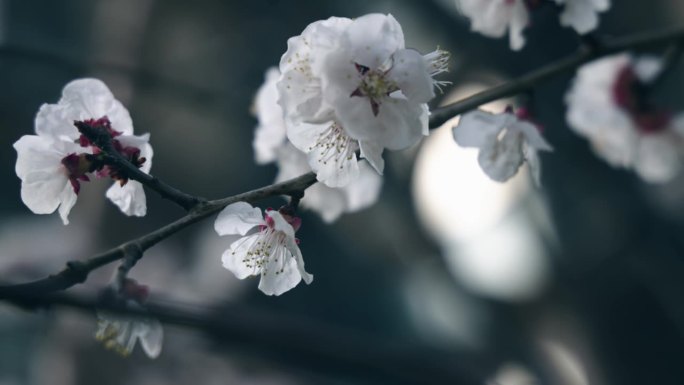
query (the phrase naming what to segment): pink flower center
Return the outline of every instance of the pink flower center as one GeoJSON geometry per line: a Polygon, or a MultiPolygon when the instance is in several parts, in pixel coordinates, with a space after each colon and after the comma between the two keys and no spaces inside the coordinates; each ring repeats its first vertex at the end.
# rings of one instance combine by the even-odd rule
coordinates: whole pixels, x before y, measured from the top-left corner
{"type": "Polygon", "coordinates": [[[658,132],[666,129],[670,122],[672,117],[671,112],[656,107],[647,99],[648,85],[641,81],[632,67],[628,65],[619,72],[613,85],[613,101],[621,108],[628,113],[635,125],[644,133],[649,133],[658,132]]]}

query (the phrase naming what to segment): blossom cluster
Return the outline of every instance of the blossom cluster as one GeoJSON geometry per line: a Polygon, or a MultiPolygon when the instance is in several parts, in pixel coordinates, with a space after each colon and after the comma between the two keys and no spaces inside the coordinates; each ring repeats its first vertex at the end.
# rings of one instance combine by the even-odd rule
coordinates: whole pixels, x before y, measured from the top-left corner
{"type": "Polygon", "coordinates": [[[646,181],[655,183],[666,182],[675,177],[680,169],[684,150],[684,113],[676,114],[653,103],[649,96],[650,87],[662,71],[662,60],[654,57],[637,57],[624,53],[598,60],[584,66],[579,70],[573,86],[568,93],[566,99],[568,104],[567,119],[569,125],[576,132],[589,140],[596,154],[613,166],[632,169],[646,181]]]}
{"type": "MultiPolygon", "coordinates": [[[[447,71],[448,53],[439,49],[425,55],[406,48],[402,28],[392,15],[370,14],[354,19],[334,17],[312,23],[299,35],[289,39],[287,51],[281,58],[279,68],[268,69],[265,82],[256,95],[255,110],[259,123],[255,133],[254,146],[257,164],[276,162],[280,169],[275,181],[282,181],[313,170],[319,182],[309,188],[301,201],[301,206],[316,211],[326,222],[332,222],[344,213],[357,211],[373,204],[379,196],[384,168],[383,153],[385,149],[400,150],[415,144],[428,133],[428,102],[435,96],[435,89],[444,84],[432,77],[447,71]]],[[[241,279],[250,276],[261,276],[259,289],[270,295],[278,295],[292,288],[302,280],[309,284],[313,277],[306,272],[294,233],[302,222],[285,206],[279,210],[267,210],[262,217],[261,210],[240,201],[224,209],[214,225],[220,235],[241,235],[223,255],[223,265],[241,279]]]]}
{"type": "Polygon", "coordinates": [[[471,29],[490,37],[503,37],[507,32],[509,35],[510,47],[515,50],[521,50],[526,42],[522,32],[530,25],[530,12],[546,3],[553,4],[563,8],[560,17],[561,25],[573,28],[578,34],[586,34],[596,29],[599,22],[598,13],[606,11],[610,8],[610,0],[456,0],[456,4],[461,13],[471,20],[471,29]]]}
{"type": "Polygon", "coordinates": [[[106,191],[106,196],[127,215],[142,216],[146,215],[146,204],[145,193],[140,183],[129,179],[125,171],[106,164],[103,160],[101,149],[80,132],[84,128],[98,130],[109,136],[113,147],[126,159],[147,174],[150,170],[153,153],[148,134],[137,136],[133,134],[133,125],[129,113],[101,81],[94,79],[80,79],[71,82],[64,87],[61,98],[57,104],[45,104],[41,106],[35,119],[35,135],[25,135],[13,145],[17,152],[16,172],[21,180],[21,198],[28,208],[36,214],[47,214],[58,210],[64,224],[68,224],[68,214],[75,204],[83,182],[89,181],[91,177],[111,178],[116,182],[106,191]]]}
{"type": "MultiPolygon", "coordinates": [[[[370,14],[354,19],[334,17],[309,24],[300,35],[290,38],[277,68],[270,68],[254,102],[258,123],[253,144],[257,164],[276,163],[279,170],[276,183],[313,171],[318,181],[281,208],[263,210],[241,201],[226,206],[215,219],[214,228],[219,236],[229,236],[230,244],[221,257],[221,264],[238,278],[261,277],[257,288],[267,295],[282,295],[303,281],[310,285],[314,276],[307,272],[296,234],[303,222],[296,212],[299,206],[315,211],[328,223],[344,214],[370,207],[379,197],[384,169],[383,151],[407,149],[428,134],[429,103],[445,82],[434,78],[448,70],[449,53],[438,49],[424,55],[405,46],[403,30],[393,15],[370,14]]],[[[127,215],[143,216],[147,213],[144,187],[124,168],[111,161],[112,151],[131,166],[149,174],[153,153],[148,134],[135,136],[130,114],[99,79],[80,79],[67,84],[58,103],[41,105],[35,120],[35,135],[25,135],[13,144],[17,152],[16,172],[21,180],[21,199],[34,214],[58,212],[65,225],[83,184],[94,178],[111,178],[114,182],[105,195],[127,215]],[[92,139],[95,131],[104,142],[92,139]]],[[[621,54],[594,61],[580,68],[567,97],[567,123],[578,134],[588,139],[596,153],[612,165],[632,169],[647,182],[665,182],[677,175],[684,155],[684,116],[656,106],[648,94],[663,70],[661,59],[621,54]]],[[[453,130],[453,138],[460,146],[479,148],[478,162],[486,175],[502,183],[515,175],[523,164],[528,164],[535,183],[540,184],[539,151],[554,150],[542,135],[543,129],[527,108],[509,108],[498,114],[477,110],[463,114],[453,130]]],[[[460,11],[471,19],[473,29],[489,36],[502,36],[508,31],[514,50],[524,45],[523,31],[529,23],[530,10],[543,4],[544,0],[457,0],[460,11]]],[[[138,339],[149,357],[159,356],[163,334],[159,323],[153,319],[121,317],[102,312],[96,337],[109,348],[129,355],[138,339]]],[[[598,26],[598,13],[609,9],[609,0],[545,0],[562,8],[560,22],[584,35],[598,26]]],[[[142,308],[148,289],[126,278],[116,292],[129,307],[142,308]]]]}

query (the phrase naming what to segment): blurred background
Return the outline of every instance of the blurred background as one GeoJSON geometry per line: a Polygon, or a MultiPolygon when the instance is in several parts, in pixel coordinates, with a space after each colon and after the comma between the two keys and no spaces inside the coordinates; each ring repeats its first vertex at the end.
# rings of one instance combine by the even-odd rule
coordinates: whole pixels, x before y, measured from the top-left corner
{"type": "MultiPolygon", "coordinates": [[[[536,188],[524,171],[505,185],[489,181],[477,166],[475,150],[460,150],[451,138],[452,121],[410,150],[389,154],[381,199],[373,207],[327,225],[313,213],[302,212],[301,248],[314,281],[275,298],[259,293],[256,280],[239,281],[220,266],[220,255],[230,244],[213,233],[213,220],[207,220],[152,248],[130,275],[152,288],[152,299],[210,316],[224,327],[207,331],[165,324],[164,350],[158,360],[150,360],[138,349],[127,359],[106,350],[93,338],[97,323],[93,313],[63,308],[31,311],[0,303],[0,385],[37,384],[371,384],[424,383],[521,385],[544,384],[684,384],[684,332],[684,175],[665,185],[647,185],[631,172],[613,169],[592,154],[587,142],[573,134],[564,123],[564,98],[571,74],[540,85],[531,104],[555,153],[542,155],[542,187],[536,188]]],[[[311,22],[331,16],[355,17],[371,12],[392,13],[402,25],[408,46],[427,53],[438,46],[453,53],[448,80],[454,82],[435,103],[452,101],[520,75],[573,52],[579,43],[574,31],[560,26],[552,6],[535,13],[524,50],[512,53],[506,39],[491,39],[469,32],[469,22],[457,13],[453,0],[411,1],[292,1],[70,0],[66,1],[0,0],[0,169],[0,280],[23,282],[60,270],[66,260],[84,258],[154,229],[183,215],[180,209],[148,192],[148,215],[143,219],[125,217],[103,197],[108,182],[86,184],[65,228],[57,215],[35,216],[21,203],[12,145],[20,136],[33,133],[33,117],[42,103],[56,103],[66,82],[84,76],[101,78],[130,111],[138,134],[149,132],[155,151],[152,173],[179,189],[209,198],[220,198],[273,182],[276,166],[256,166],[251,143],[256,122],[249,109],[267,68],[277,64],[289,37],[297,35],[311,22]]],[[[611,11],[601,15],[600,35],[618,36],[682,25],[684,3],[678,0],[615,0],[611,11]]],[[[683,109],[684,66],[670,74],[658,97],[671,108],[683,109]]],[[[116,264],[99,271],[72,291],[92,293],[107,284],[116,264]]],[[[500,112],[509,100],[485,107],[500,112]]],[[[278,207],[283,200],[273,199],[260,205],[278,207]]]]}

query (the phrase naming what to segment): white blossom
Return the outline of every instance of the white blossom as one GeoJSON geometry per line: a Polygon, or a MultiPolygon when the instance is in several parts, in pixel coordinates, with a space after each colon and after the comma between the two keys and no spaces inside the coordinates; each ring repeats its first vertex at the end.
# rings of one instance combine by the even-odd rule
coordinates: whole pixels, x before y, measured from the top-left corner
{"type": "Polygon", "coordinates": [[[492,179],[499,182],[503,182],[515,175],[523,162],[527,161],[535,182],[539,183],[540,172],[538,158],[536,152],[540,150],[552,152],[552,148],[541,135],[537,126],[526,119],[517,116],[509,111],[498,114],[494,114],[479,110],[475,110],[461,116],[459,123],[453,129],[453,134],[456,141],[461,147],[472,147],[479,148],[478,161],[484,172],[492,179]]]}
{"type": "Polygon", "coordinates": [[[78,166],[79,157],[67,158],[72,154],[83,152],[88,153],[75,143],[43,136],[31,135],[25,135],[13,144],[17,154],[17,161],[15,167],[16,174],[21,180],[21,198],[25,205],[33,212],[37,214],[50,214],[59,208],[59,215],[65,225],[69,223],[68,214],[77,201],[77,195],[76,191],[80,179],[85,178],[85,170],[77,168],[68,169],[62,160],[69,159],[75,159],[78,166]]]}
{"type": "Polygon", "coordinates": [[[302,279],[308,284],[312,282],[313,276],[305,271],[304,262],[294,234],[301,224],[301,220],[296,217],[276,211],[267,210],[262,217],[261,210],[243,202],[236,202],[226,207],[218,216],[214,225],[216,232],[220,235],[241,235],[242,237],[232,243],[229,248],[223,253],[222,260],[223,266],[230,271],[239,279],[243,279],[249,276],[260,276],[259,289],[267,295],[279,295],[295,287],[302,279]]]}
{"type": "Polygon", "coordinates": [[[78,79],[64,86],[61,98],[57,104],[43,104],[39,110],[35,120],[35,135],[25,135],[14,144],[18,155],[16,167],[17,174],[22,181],[21,199],[35,214],[53,213],[57,208],[64,223],[68,225],[68,215],[75,202],[80,189],[80,182],[88,181],[93,176],[112,176],[117,182],[107,192],[107,196],[127,215],[144,216],[146,212],[146,198],[141,184],[117,174],[117,171],[101,163],[96,156],[100,150],[81,135],[75,124],[99,125],[110,131],[114,146],[117,150],[147,173],[150,169],[153,152],[149,142],[149,135],[134,136],[132,122],[128,112],[101,81],[94,79],[78,79]]]}
{"type": "Polygon", "coordinates": [[[287,136],[297,148],[309,154],[309,162],[319,180],[331,187],[341,187],[358,177],[357,150],[381,174],[384,167],[382,153],[385,148],[396,150],[408,147],[428,133],[428,110],[426,104],[434,95],[434,88],[442,84],[431,77],[446,71],[448,53],[438,50],[424,56],[413,50],[405,49],[403,32],[399,24],[391,15],[369,14],[356,19],[332,18],[310,24],[301,34],[288,40],[288,49],[281,59],[280,68],[282,75],[278,83],[279,103],[283,108],[287,125],[287,136]]]}
{"type": "MultiPolygon", "coordinates": [[[[310,157],[321,156],[313,152],[309,152],[309,156],[292,145],[286,138],[286,125],[282,108],[277,103],[277,91],[276,82],[279,77],[279,69],[272,68],[267,71],[265,83],[260,87],[255,100],[255,112],[260,123],[256,130],[253,145],[255,151],[257,163],[267,163],[275,160],[279,171],[276,179],[276,183],[300,176],[311,171],[310,163],[318,166],[317,160],[310,162],[310,157]]],[[[347,167],[359,170],[348,183],[344,183],[344,187],[334,188],[321,183],[317,183],[307,189],[301,203],[301,207],[315,211],[327,222],[331,222],[337,219],[342,213],[358,211],[371,205],[377,201],[381,189],[382,179],[365,161],[357,164],[354,156],[352,166],[347,167]]],[[[312,126],[305,123],[299,123],[289,122],[293,125],[312,126]]],[[[326,175],[330,170],[322,170],[319,175],[326,175]]],[[[344,173],[332,176],[339,180],[344,173]]]]}
{"type": "MultiPolygon", "coordinates": [[[[332,188],[321,183],[317,183],[308,188],[300,204],[301,207],[314,211],[320,215],[324,221],[330,223],[338,219],[341,214],[355,212],[371,206],[378,200],[382,185],[382,177],[366,162],[359,162],[359,175],[354,181],[343,187],[337,188],[332,188]]],[[[310,170],[306,155],[287,142],[278,150],[277,163],[279,170],[275,182],[281,182],[302,175],[310,170]]]]}
{"type": "Polygon", "coordinates": [[[640,177],[646,181],[655,183],[668,181],[673,178],[680,169],[684,138],[684,115],[674,116],[669,112],[653,106],[638,89],[647,87],[661,70],[661,60],[650,57],[635,58],[627,54],[619,54],[589,63],[579,69],[574,84],[566,96],[568,107],[566,118],[570,127],[579,134],[589,140],[596,154],[613,166],[634,169],[640,177]]]}
{"type": "Polygon", "coordinates": [[[557,4],[565,5],[560,17],[560,25],[572,27],[580,34],[585,34],[597,29],[599,22],[598,13],[606,11],[611,7],[610,0],[555,0],[557,4]]]}
{"type": "MultiPolygon", "coordinates": [[[[128,356],[133,351],[136,341],[140,340],[140,344],[147,356],[154,359],[158,357],[161,351],[163,339],[163,329],[161,323],[156,319],[131,316],[123,316],[112,313],[102,312],[98,312],[98,329],[95,336],[97,340],[102,342],[107,349],[111,349],[124,356],[128,356]]],[[[133,301],[129,301],[128,307],[135,307],[137,306],[133,301]]]]}
{"type": "Polygon", "coordinates": [[[510,47],[514,50],[519,50],[525,45],[525,40],[522,32],[529,25],[529,12],[524,0],[456,0],[456,4],[461,13],[470,19],[471,23],[471,29],[486,36],[496,38],[503,37],[507,32],[509,35],[510,47]]]}
{"type": "MultiPolygon", "coordinates": [[[[157,319],[141,316],[122,315],[101,311],[97,311],[98,329],[95,334],[96,340],[102,342],[106,348],[114,351],[124,356],[131,354],[138,339],[146,355],[153,359],[158,357],[161,352],[163,341],[163,327],[157,319]]],[[[125,278],[122,287],[115,285],[109,289],[109,294],[120,297],[118,299],[124,301],[127,308],[143,310],[142,304],[146,301],[149,291],[148,286],[140,285],[133,279],[125,278]]]]}

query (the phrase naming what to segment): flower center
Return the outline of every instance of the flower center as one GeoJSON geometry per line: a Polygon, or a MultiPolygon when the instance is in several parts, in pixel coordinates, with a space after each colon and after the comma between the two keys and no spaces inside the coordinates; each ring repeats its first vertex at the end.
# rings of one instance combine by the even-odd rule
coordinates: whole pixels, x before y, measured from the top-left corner
{"type": "Polygon", "coordinates": [[[399,89],[398,85],[385,77],[392,66],[390,61],[389,65],[384,65],[376,69],[372,70],[368,67],[355,63],[356,70],[362,77],[361,82],[357,89],[352,92],[350,97],[369,97],[371,108],[374,116],[378,115],[382,98],[399,89]]]}
{"type": "Polygon", "coordinates": [[[631,66],[625,66],[618,74],[612,89],[613,97],[613,101],[621,108],[626,111],[638,128],[643,133],[652,133],[661,131],[667,128],[672,116],[670,112],[666,110],[658,108],[652,104],[648,98],[649,86],[640,80],[634,70],[631,66]]]}

